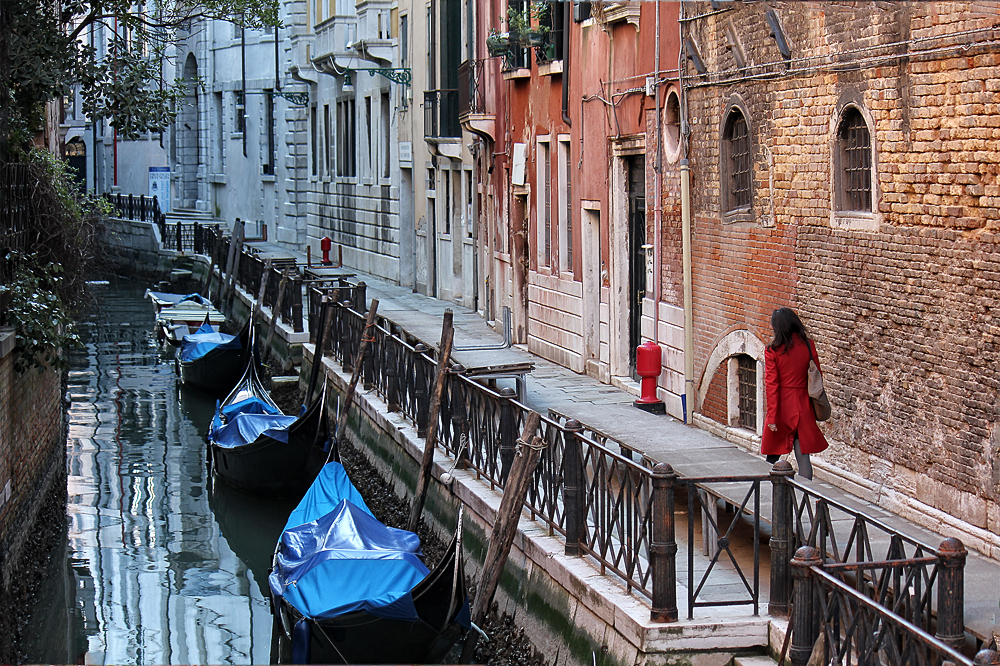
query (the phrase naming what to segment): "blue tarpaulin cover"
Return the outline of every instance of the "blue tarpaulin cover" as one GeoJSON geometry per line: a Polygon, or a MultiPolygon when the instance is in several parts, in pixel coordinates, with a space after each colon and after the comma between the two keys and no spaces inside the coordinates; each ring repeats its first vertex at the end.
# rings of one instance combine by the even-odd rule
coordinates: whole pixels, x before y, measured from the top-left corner
{"type": "Polygon", "coordinates": [[[181,347],[181,360],[187,362],[200,358],[216,348],[227,349],[240,349],[242,346],[238,336],[215,332],[209,324],[203,324],[195,333],[184,336],[181,347]]]}
{"type": "Polygon", "coordinates": [[[307,618],[322,619],[362,610],[378,617],[412,620],[418,619],[410,591],[430,572],[421,560],[419,537],[411,532],[388,527],[379,522],[366,507],[339,463],[331,462],[326,465],[290,518],[283,533],[275,567],[269,579],[272,593],[285,599],[307,618]]]}
{"type": "Polygon", "coordinates": [[[192,293],[186,295],[162,292],[156,292],[149,290],[145,293],[155,302],[165,304],[169,303],[174,304],[191,301],[203,305],[210,305],[210,301],[198,293],[192,293]]]}
{"type": "Polygon", "coordinates": [[[222,408],[221,412],[225,422],[220,417],[218,411],[213,419],[211,437],[216,444],[224,448],[233,448],[253,442],[262,434],[279,441],[288,443],[288,427],[298,419],[292,416],[286,416],[273,406],[256,397],[252,397],[222,408]]]}

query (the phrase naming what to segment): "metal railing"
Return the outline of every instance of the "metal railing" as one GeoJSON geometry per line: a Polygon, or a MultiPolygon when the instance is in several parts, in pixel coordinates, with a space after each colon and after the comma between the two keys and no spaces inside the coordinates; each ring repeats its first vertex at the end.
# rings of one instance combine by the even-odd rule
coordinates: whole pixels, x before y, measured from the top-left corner
{"type": "Polygon", "coordinates": [[[0,164],[0,254],[0,284],[7,284],[17,267],[11,263],[11,252],[23,254],[31,251],[38,233],[33,230],[31,222],[31,198],[32,184],[27,165],[18,163],[0,164]]]}
{"type": "MultiPolygon", "coordinates": [[[[757,614],[760,608],[760,570],[763,532],[761,510],[763,490],[769,483],[772,496],[770,552],[771,585],[768,606],[771,615],[787,615],[792,604],[791,565],[793,549],[805,544],[815,549],[820,560],[868,604],[899,617],[911,632],[965,626],[961,604],[945,603],[962,574],[965,558],[949,557],[946,548],[934,549],[792,480],[792,466],[780,460],[767,475],[681,477],[667,463],[656,464],[614,440],[553,414],[542,418],[540,435],[546,443],[525,500],[525,508],[554,535],[564,538],[567,555],[590,555],[604,573],[619,577],[626,588],[650,598],[653,621],[677,621],[676,520],[686,520],[688,539],[687,585],[689,619],[701,607],[747,605],[757,614]],[[735,516],[725,526],[707,506],[719,498],[719,484],[726,484],[726,497],[736,497],[735,516]],[[695,532],[699,523],[701,531],[712,535],[715,541],[706,563],[694,560],[695,532]],[[749,530],[753,558],[736,552],[737,530],[749,530]],[[738,579],[737,586],[713,586],[713,576],[724,570],[728,583],[738,579]],[[675,515],[682,498],[687,505],[675,515]]],[[[515,454],[519,432],[530,409],[516,401],[513,389],[494,390],[465,375],[462,365],[448,367],[439,413],[438,445],[455,459],[455,467],[470,470],[494,488],[503,488],[515,454]]],[[[416,426],[418,436],[426,436],[431,388],[438,363],[434,352],[382,317],[375,326],[373,351],[362,369],[364,385],[416,426]]],[[[315,341],[319,319],[325,316],[330,323],[321,352],[341,362],[345,371],[352,371],[364,325],[367,303],[364,283],[317,281],[309,286],[310,338],[315,341]]]]}
{"type": "Polygon", "coordinates": [[[459,107],[458,100],[459,90],[455,89],[424,91],[424,109],[425,115],[424,134],[425,138],[448,138],[461,137],[461,127],[459,121],[459,107]]]}
{"type": "Polygon", "coordinates": [[[459,116],[470,114],[479,114],[486,113],[486,103],[483,78],[484,68],[484,60],[478,60],[464,61],[458,68],[458,110],[459,116]]]}

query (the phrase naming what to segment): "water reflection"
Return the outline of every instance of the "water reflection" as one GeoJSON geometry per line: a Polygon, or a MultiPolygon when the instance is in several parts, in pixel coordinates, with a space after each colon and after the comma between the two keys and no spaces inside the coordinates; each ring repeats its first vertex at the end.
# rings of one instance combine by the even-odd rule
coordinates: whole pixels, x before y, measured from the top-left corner
{"type": "Polygon", "coordinates": [[[210,488],[203,436],[214,408],[214,399],[177,386],[172,361],[162,358],[151,333],[154,319],[150,302],[142,299],[144,285],[113,280],[110,285],[96,287],[101,308],[81,326],[85,349],[73,354],[68,393],[69,439],[68,443],[69,525],[67,555],[50,579],[54,584],[33,628],[38,637],[64,636],[56,654],[39,646],[28,656],[35,662],[143,664],[267,663],[270,654],[271,622],[264,582],[271,552],[291,505],[254,500],[226,488],[210,488]]]}

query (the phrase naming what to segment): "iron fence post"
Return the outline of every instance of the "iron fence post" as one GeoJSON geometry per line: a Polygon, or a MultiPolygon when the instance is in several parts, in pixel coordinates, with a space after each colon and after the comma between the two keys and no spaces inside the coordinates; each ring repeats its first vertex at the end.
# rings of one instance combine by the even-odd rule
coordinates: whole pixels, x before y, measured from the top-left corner
{"type": "Polygon", "coordinates": [[[501,468],[500,479],[501,485],[505,486],[514,460],[517,434],[516,429],[516,419],[512,399],[516,396],[516,392],[508,386],[499,391],[501,400],[500,415],[500,450],[501,468]]]}
{"type": "Polygon", "coordinates": [[[580,440],[580,435],[583,431],[583,425],[574,418],[565,422],[564,485],[564,508],[566,515],[566,536],[565,555],[570,556],[579,556],[581,552],[581,545],[584,513],[581,498],[582,474],[582,444],[580,440]]]}
{"type": "Polygon", "coordinates": [[[652,540],[650,544],[650,564],[652,580],[652,604],[650,618],[652,622],[676,622],[678,618],[676,595],[677,584],[676,577],[676,560],[677,546],[675,538],[674,507],[674,487],[677,475],[669,464],[659,463],[653,468],[652,491],[652,540]]]}
{"type": "Polygon", "coordinates": [[[453,447],[456,457],[456,468],[465,468],[466,453],[463,447],[467,424],[466,398],[463,384],[460,377],[465,371],[465,367],[460,364],[455,364],[450,369],[450,399],[452,415],[453,433],[453,447]]]}
{"type": "Polygon", "coordinates": [[[357,284],[357,288],[354,293],[355,297],[355,308],[358,312],[363,314],[367,312],[367,297],[366,292],[367,286],[364,281],[359,281],[357,284]]]}
{"type": "Polygon", "coordinates": [[[344,332],[343,349],[341,362],[344,373],[349,373],[353,372],[353,354],[355,346],[354,343],[355,319],[351,314],[352,303],[345,299],[342,303],[342,315],[344,319],[344,332]]]}
{"type": "Polygon", "coordinates": [[[426,437],[428,422],[429,399],[426,382],[426,359],[425,354],[428,349],[423,343],[418,343],[414,348],[415,357],[414,361],[416,380],[416,385],[415,394],[417,406],[416,416],[417,436],[422,438],[426,437]]]}
{"type": "Polygon", "coordinates": [[[955,538],[947,538],[940,543],[937,554],[940,561],[938,573],[938,617],[936,638],[957,650],[961,649],[964,644],[964,568],[967,557],[967,551],[961,541],[955,538]]]}
{"type": "Polygon", "coordinates": [[[176,245],[175,249],[178,253],[183,251],[182,242],[182,224],[180,220],[178,220],[175,226],[176,240],[176,245]]]}
{"type": "Polygon", "coordinates": [[[789,654],[792,666],[807,666],[819,635],[818,608],[816,602],[816,584],[812,576],[811,567],[822,565],[822,559],[818,550],[810,546],[803,546],[797,550],[791,562],[794,582],[793,592],[794,596],[791,623],[792,634],[789,654]]]}
{"type": "Polygon", "coordinates": [[[792,490],[788,482],[795,474],[789,462],[780,460],[774,464],[770,473],[772,485],[772,535],[770,539],[771,562],[770,575],[770,593],[768,611],[771,616],[788,617],[791,589],[791,571],[790,564],[793,544],[792,539],[793,531],[792,490]]]}
{"type": "Polygon", "coordinates": [[[386,377],[386,399],[388,412],[399,412],[401,408],[399,401],[398,356],[401,350],[400,346],[394,339],[387,337],[384,357],[386,364],[384,370],[386,377]]]}

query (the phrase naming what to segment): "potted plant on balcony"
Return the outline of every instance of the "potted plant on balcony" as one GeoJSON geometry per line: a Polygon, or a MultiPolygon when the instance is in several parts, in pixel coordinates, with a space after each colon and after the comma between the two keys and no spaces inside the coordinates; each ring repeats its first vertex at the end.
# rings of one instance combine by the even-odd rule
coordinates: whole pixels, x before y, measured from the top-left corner
{"type": "Polygon", "coordinates": [[[520,10],[513,6],[508,8],[508,25],[510,40],[526,47],[540,47],[545,45],[550,26],[540,21],[546,16],[549,9],[548,3],[543,1],[535,1],[524,10],[520,10]]]}
{"type": "Polygon", "coordinates": [[[492,28],[486,40],[487,51],[491,57],[504,56],[509,53],[510,45],[510,33],[506,32],[501,32],[494,28],[492,28]]]}

